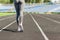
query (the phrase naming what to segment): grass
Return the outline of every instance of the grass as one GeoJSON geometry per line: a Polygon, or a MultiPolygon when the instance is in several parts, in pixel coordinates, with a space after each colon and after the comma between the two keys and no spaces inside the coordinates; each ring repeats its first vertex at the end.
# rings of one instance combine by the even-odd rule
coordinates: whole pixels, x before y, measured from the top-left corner
{"type": "Polygon", "coordinates": [[[6,16],[16,14],[14,13],[0,13],[0,16],[6,16]]]}
{"type": "MultiPolygon", "coordinates": [[[[14,15],[16,13],[14,12],[10,13],[12,12],[8,13],[10,12],[0,12],[0,16],[5,16],[14,15]]],[[[60,12],[51,12],[51,14],[60,14],[60,12]]],[[[40,13],[36,13],[34,14],[38,14],[40,13]]],[[[46,13],[45,12],[45,14],[46,14],[46,13]]]]}
{"type": "Polygon", "coordinates": [[[52,12],[52,14],[60,14],[60,12],[52,12]]]}
{"type": "Polygon", "coordinates": [[[45,12],[45,14],[60,14],[60,12],[45,12]]]}

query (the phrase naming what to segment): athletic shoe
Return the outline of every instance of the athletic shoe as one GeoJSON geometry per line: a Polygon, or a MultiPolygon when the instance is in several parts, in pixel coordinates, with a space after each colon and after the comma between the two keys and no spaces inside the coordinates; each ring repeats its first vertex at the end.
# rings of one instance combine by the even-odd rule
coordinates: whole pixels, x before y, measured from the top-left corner
{"type": "Polygon", "coordinates": [[[21,32],[23,32],[23,26],[21,25],[18,26],[18,31],[21,32]]]}

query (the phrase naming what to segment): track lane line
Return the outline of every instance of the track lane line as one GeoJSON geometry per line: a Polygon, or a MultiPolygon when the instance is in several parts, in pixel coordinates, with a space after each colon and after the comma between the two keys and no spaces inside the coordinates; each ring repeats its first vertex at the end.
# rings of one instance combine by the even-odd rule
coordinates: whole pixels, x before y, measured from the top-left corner
{"type": "Polygon", "coordinates": [[[39,25],[32,15],[30,14],[29,14],[37,26],[41,33],[45,40],[49,40],[49,39],[44,32],[41,27],[40,25],[39,27],[39,25]]]}
{"type": "MultiPolygon", "coordinates": [[[[4,30],[2,29],[5,29],[10,26],[16,22],[16,20],[12,22],[7,25],[0,30],[0,32],[4,30]]],[[[26,13],[24,16],[27,15],[26,13]]]]}
{"type": "Polygon", "coordinates": [[[39,16],[41,17],[51,21],[56,23],[60,24],[60,21],[57,21],[53,19],[43,16],[39,16]]]}
{"type": "Polygon", "coordinates": [[[10,23],[6,26],[1,29],[0,32],[4,29],[5,29],[10,26],[16,22],[16,20],[10,23]]]}
{"type": "Polygon", "coordinates": [[[16,17],[14,16],[12,17],[8,17],[0,19],[0,21],[7,20],[5,19],[16,17]]]}

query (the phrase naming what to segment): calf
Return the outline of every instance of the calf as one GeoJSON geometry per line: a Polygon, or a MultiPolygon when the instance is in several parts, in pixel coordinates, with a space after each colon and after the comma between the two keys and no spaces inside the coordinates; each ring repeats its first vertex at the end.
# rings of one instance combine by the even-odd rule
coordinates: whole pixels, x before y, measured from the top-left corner
{"type": "Polygon", "coordinates": [[[16,20],[18,28],[17,31],[22,32],[23,32],[24,28],[23,30],[23,24],[22,26],[23,22],[23,12],[24,8],[25,0],[14,0],[14,2],[13,0],[16,11],[16,20]]]}

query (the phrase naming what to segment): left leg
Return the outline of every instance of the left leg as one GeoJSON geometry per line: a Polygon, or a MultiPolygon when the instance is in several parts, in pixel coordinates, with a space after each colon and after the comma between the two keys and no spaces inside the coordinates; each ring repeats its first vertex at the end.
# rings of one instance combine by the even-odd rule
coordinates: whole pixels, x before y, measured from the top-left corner
{"type": "Polygon", "coordinates": [[[19,22],[18,31],[23,31],[24,30],[23,27],[23,9],[22,5],[24,4],[21,4],[20,7],[20,13],[19,20],[20,18],[19,22]]]}
{"type": "Polygon", "coordinates": [[[20,14],[19,26],[22,31],[24,30],[23,27],[23,11],[21,9],[20,14]]]}

